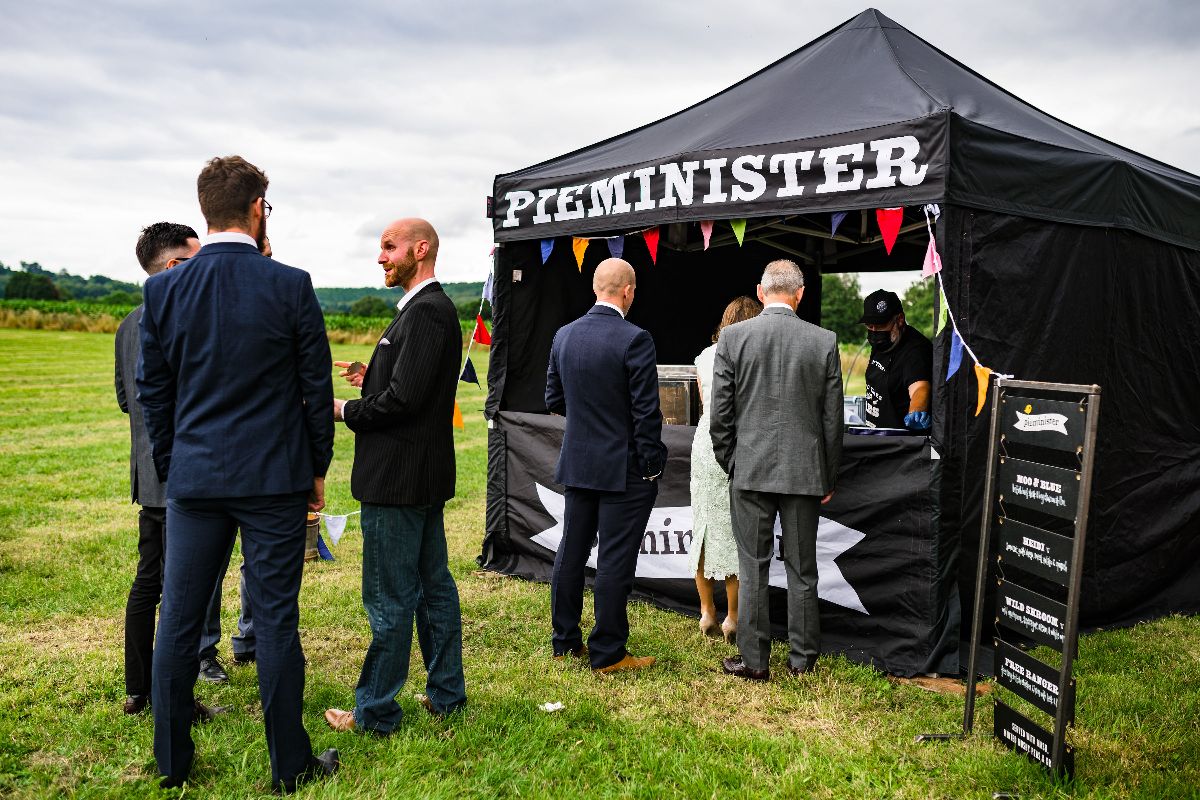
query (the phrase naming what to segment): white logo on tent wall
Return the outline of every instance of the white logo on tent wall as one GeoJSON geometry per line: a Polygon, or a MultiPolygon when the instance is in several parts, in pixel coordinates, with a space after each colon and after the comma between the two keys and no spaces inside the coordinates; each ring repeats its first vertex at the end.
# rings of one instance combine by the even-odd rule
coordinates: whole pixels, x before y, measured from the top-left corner
{"type": "MultiPolygon", "coordinates": [[[[637,561],[635,575],[640,578],[691,579],[695,576],[688,568],[688,548],[691,542],[692,511],[689,506],[675,507],[654,507],[648,522],[642,549],[637,561]]],[[[849,583],[836,563],[836,558],[865,538],[865,534],[820,516],[817,530],[818,597],[834,604],[869,615],[856,591],[849,583]]],[[[554,525],[530,539],[551,552],[556,552],[562,537],[565,508],[565,497],[535,482],[536,491],[543,507],[554,520],[554,525]]],[[[786,574],[779,552],[780,522],[776,519],[775,557],[771,563],[769,582],[771,586],[786,589],[786,574]]],[[[593,546],[587,565],[596,568],[597,548],[593,546]]]]}

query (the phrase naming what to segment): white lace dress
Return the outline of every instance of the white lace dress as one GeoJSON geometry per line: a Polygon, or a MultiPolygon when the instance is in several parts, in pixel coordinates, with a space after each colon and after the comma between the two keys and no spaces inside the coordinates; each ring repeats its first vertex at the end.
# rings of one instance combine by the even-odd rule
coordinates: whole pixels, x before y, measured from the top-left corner
{"type": "Polygon", "coordinates": [[[695,361],[701,388],[702,409],[691,451],[691,470],[690,483],[693,539],[689,555],[689,567],[694,572],[698,568],[701,552],[704,554],[704,575],[709,578],[721,579],[738,574],[737,546],[733,534],[730,510],[729,480],[717,462],[713,450],[709,430],[709,414],[716,344],[699,353],[695,361]]]}

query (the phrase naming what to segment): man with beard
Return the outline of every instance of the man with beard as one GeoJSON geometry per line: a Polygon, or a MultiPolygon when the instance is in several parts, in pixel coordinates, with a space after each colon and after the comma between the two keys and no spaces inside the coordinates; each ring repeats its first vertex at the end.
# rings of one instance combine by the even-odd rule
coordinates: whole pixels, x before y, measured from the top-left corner
{"type": "Polygon", "coordinates": [[[426,693],[417,698],[429,713],[441,717],[466,704],[459,595],[449,568],[443,517],[444,503],[455,495],[455,464],[452,420],[462,341],[456,308],[434,277],[439,240],[432,226],[423,219],[400,219],[382,233],[380,263],[387,287],[404,287],[395,318],[378,342],[367,369],[361,371],[342,361],[343,376],[362,389],[361,400],[334,400],[333,414],[356,434],[351,489],[362,507],[363,555],[362,593],[372,635],[359,679],[353,710],[328,709],[324,716],[332,729],[390,734],[404,715],[395,698],[407,680],[414,620],[427,673],[426,693]]]}
{"type": "Polygon", "coordinates": [[[915,433],[928,433],[931,427],[929,409],[932,372],[932,344],[922,333],[907,325],[900,299],[894,292],[878,290],[864,298],[864,311],[860,321],[867,327],[867,339],[872,348],[866,374],[865,422],[869,427],[888,428],[906,428],[915,433]]]}
{"type": "Polygon", "coordinates": [[[195,749],[189,733],[198,668],[197,650],[213,582],[226,562],[233,537],[240,526],[250,604],[254,612],[259,688],[275,790],[291,793],[301,781],[330,774],[339,766],[337,750],[330,749],[315,758],[301,719],[305,666],[298,633],[298,603],[305,543],[306,511],[324,507],[324,477],[332,456],[333,434],[329,348],[321,311],[308,274],[262,256],[270,205],[265,198],[268,180],[261,170],[238,156],[212,159],[201,172],[196,187],[210,235],[186,268],[167,271],[147,279],[137,382],[156,472],[167,484],[167,535],[164,589],[153,669],[154,752],[164,787],[180,786],[189,776],[195,749]]]}

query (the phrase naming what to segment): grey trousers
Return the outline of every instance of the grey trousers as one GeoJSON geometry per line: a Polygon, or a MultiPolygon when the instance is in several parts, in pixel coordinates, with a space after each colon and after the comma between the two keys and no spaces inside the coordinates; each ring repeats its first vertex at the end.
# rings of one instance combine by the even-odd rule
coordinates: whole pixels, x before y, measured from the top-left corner
{"type": "Polygon", "coordinates": [[[779,515],[782,531],[779,552],[784,564],[787,581],[788,630],[790,647],[789,664],[794,667],[805,667],[807,658],[819,655],[820,637],[817,586],[816,536],[820,502],[818,496],[781,494],[731,488],[731,514],[739,557],[739,619],[737,642],[743,663],[754,670],[768,669],[771,637],[768,588],[771,562],[775,555],[774,521],[779,515]]]}

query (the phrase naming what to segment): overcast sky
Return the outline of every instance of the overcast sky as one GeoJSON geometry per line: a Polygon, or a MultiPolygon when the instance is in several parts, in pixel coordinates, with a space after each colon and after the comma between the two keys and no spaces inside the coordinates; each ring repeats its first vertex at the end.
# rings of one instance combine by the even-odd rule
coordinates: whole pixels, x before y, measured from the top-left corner
{"type": "MultiPolygon", "coordinates": [[[[0,262],[36,261],[51,269],[141,281],[132,249],[142,226],[165,218],[204,230],[195,195],[195,176],[210,156],[240,153],[268,172],[273,213],[268,227],[277,259],[308,269],[319,287],[379,285],[378,236],[387,221],[401,215],[425,215],[442,235],[438,274],[446,281],[482,280],[488,270],[492,228],[483,213],[493,178],[666,116],[715,93],[863,11],[865,3],[764,0],[660,2],[641,0],[461,2],[307,2],[303,0],[189,3],[42,0],[6,3],[0,31],[0,262]]],[[[1190,172],[1200,174],[1200,3],[1185,0],[967,1],[942,4],[876,0],[875,7],[937,47],[1054,116],[1190,172]]],[[[895,276],[895,289],[912,278],[895,276]]]]}

